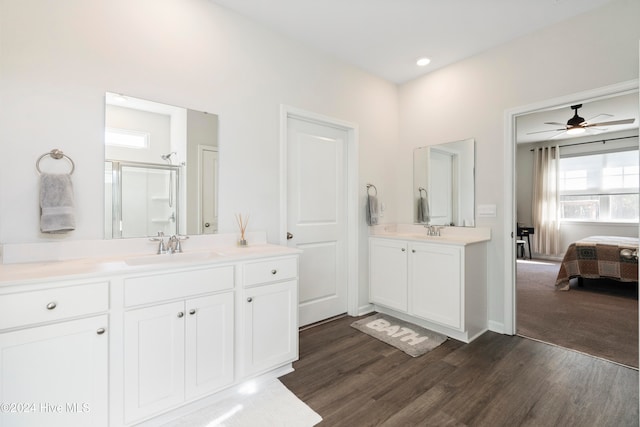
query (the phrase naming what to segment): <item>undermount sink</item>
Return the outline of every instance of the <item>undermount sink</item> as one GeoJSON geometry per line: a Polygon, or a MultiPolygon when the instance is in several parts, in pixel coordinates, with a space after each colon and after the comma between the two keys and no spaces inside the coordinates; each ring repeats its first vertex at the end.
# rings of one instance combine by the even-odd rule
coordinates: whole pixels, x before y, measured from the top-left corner
{"type": "Polygon", "coordinates": [[[191,252],[167,254],[147,255],[127,258],[123,260],[127,265],[136,266],[142,265],[163,264],[172,263],[189,262],[210,259],[214,259],[222,257],[223,255],[217,252],[206,252],[191,252]]]}

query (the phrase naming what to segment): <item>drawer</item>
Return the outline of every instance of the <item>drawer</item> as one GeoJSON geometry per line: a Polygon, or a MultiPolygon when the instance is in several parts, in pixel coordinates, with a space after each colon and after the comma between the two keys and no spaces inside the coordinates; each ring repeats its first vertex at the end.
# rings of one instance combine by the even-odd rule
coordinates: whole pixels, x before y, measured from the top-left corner
{"type": "Polygon", "coordinates": [[[158,274],[124,279],[124,299],[126,307],[156,302],[189,297],[195,295],[231,289],[234,287],[234,266],[219,267],[158,274]]]}
{"type": "Polygon", "coordinates": [[[246,263],[243,267],[244,286],[249,286],[264,283],[278,281],[286,279],[296,278],[298,273],[298,267],[297,258],[287,258],[283,259],[272,259],[264,261],[246,263]]]}
{"type": "Polygon", "coordinates": [[[17,327],[103,312],[109,309],[109,282],[94,283],[55,288],[4,295],[0,297],[0,329],[12,328],[17,327]]]}

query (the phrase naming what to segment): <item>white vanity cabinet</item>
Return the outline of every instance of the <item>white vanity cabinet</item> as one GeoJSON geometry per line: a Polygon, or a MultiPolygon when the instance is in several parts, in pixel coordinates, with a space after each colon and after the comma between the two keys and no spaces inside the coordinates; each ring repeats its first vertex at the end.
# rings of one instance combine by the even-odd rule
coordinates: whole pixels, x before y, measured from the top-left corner
{"type": "Polygon", "coordinates": [[[0,414],[0,425],[4,427],[23,426],[108,426],[108,315],[108,282],[90,283],[77,283],[47,283],[34,286],[16,287],[14,291],[3,289],[0,298],[0,402],[4,405],[0,414]]]}
{"type": "Polygon", "coordinates": [[[261,373],[271,368],[295,361],[298,356],[297,278],[298,264],[298,257],[288,257],[248,263],[243,264],[243,313],[244,375],[249,376],[261,373]]]}
{"type": "Polygon", "coordinates": [[[486,245],[483,241],[466,244],[458,242],[449,243],[443,240],[434,243],[401,238],[370,237],[370,300],[378,311],[388,313],[468,343],[487,330],[487,312],[486,245]]]}
{"type": "Polygon", "coordinates": [[[408,288],[407,283],[408,243],[400,240],[384,239],[371,239],[369,247],[370,259],[370,300],[377,304],[404,312],[408,311],[408,288]]]}
{"type": "MultiPolygon", "coordinates": [[[[133,255],[134,261],[115,255],[101,259],[83,259],[25,264],[0,264],[0,403],[4,404],[0,413],[0,427],[29,426],[123,427],[161,425],[218,401],[250,379],[272,379],[291,371],[298,354],[297,294],[299,250],[258,242],[243,248],[219,245],[228,241],[235,242],[235,235],[205,237],[201,243],[217,243],[214,250],[207,246],[191,257],[177,255],[133,255]]],[[[31,248],[18,248],[20,253],[26,253],[31,248]]]]}
{"type": "Polygon", "coordinates": [[[234,381],[234,292],[234,266],[212,268],[201,268],[185,271],[128,278],[124,280],[124,304],[149,304],[153,305],[124,311],[124,419],[127,424],[148,417],[224,387],[234,381]],[[204,296],[194,296],[206,291],[204,296]],[[168,299],[172,301],[158,303],[168,299]]]}

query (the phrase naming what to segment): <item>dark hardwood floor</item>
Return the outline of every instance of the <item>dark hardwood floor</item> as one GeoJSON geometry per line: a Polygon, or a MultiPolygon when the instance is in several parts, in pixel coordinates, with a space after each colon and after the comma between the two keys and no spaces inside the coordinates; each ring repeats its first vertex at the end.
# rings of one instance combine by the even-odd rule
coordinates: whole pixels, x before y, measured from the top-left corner
{"type": "Polygon", "coordinates": [[[450,339],[434,350],[418,358],[414,358],[349,326],[357,318],[345,317],[300,332],[300,360],[293,364],[296,371],[281,378],[282,383],[324,418],[318,426],[492,426],[638,426],[638,371],[572,351],[516,336],[509,336],[488,332],[469,345],[450,339]]]}

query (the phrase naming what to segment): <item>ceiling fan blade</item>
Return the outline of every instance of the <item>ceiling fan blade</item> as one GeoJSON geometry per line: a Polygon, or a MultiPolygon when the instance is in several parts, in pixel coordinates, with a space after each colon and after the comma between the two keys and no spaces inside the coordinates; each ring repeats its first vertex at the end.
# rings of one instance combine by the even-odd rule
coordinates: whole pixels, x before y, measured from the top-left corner
{"type": "Polygon", "coordinates": [[[586,120],[587,123],[590,123],[595,119],[601,116],[613,117],[613,115],[605,113],[601,113],[586,120]]]}
{"type": "Polygon", "coordinates": [[[607,126],[614,125],[630,124],[634,123],[635,119],[636,118],[631,118],[633,119],[628,119],[611,121],[596,123],[583,125],[583,127],[607,126]]]}
{"type": "Polygon", "coordinates": [[[544,122],[544,124],[554,125],[561,126],[565,127],[566,125],[565,123],[553,122],[544,122]]]}
{"type": "Polygon", "coordinates": [[[567,133],[566,132],[564,129],[562,131],[557,133],[557,134],[552,136],[548,138],[547,139],[547,140],[551,140],[567,133]]]}
{"type": "Polygon", "coordinates": [[[530,132],[526,134],[528,135],[536,134],[540,133],[551,132],[566,131],[566,129],[562,128],[564,129],[553,129],[540,131],[530,132]]]}

